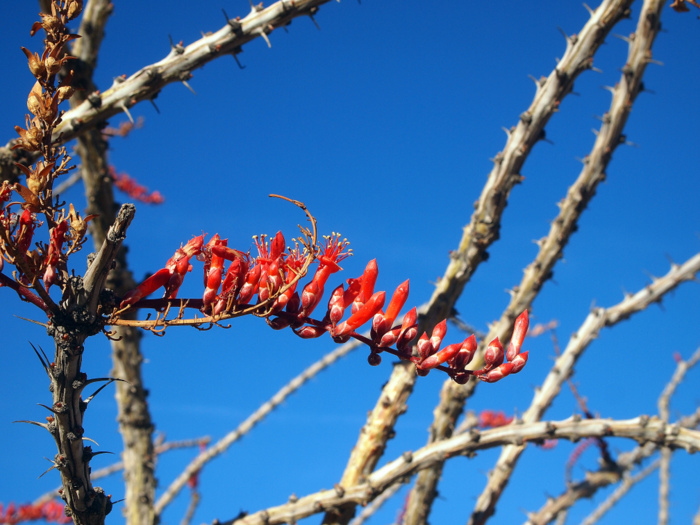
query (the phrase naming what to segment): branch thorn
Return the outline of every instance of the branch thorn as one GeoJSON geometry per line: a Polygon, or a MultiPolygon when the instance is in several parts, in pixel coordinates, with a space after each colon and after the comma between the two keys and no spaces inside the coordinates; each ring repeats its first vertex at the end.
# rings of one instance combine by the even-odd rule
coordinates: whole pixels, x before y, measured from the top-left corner
{"type": "Polygon", "coordinates": [[[183,80],[181,81],[184,86],[195,95],[197,94],[196,92],[186,80],[183,80]]]}
{"type": "Polygon", "coordinates": [[[136,124],[126,105],[124,101],[120,101],[122,102],[119,105],[119,106],[125,113],[129,119],[132,124],[136,124]]]}

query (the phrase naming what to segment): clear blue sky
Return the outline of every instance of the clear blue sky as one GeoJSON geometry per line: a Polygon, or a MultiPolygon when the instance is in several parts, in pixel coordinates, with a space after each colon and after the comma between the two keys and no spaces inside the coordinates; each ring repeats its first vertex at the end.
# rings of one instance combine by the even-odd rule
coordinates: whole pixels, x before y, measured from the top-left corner
{"type": "MultiPolygon", "coordinates": [[[[266,198],[272,192],[303,200],[318,219],[321,232],[338,231],[351,240],[356,256],[344,262],[346,278],[358,275],[368,259],[378,258],[381,288],[389,290],[410,277],[412,305],[425,302],[458,242],[496,154],[506,141],[502,128],[514,125],[533,97],[534,86],[528,76],[548,75],[566,46],[558,29],[577,33],[589,15],[578,2],[392,2],[328,3],[316,17],[320,31],[306,18],[270,35],[272,50],[261,39],[244,47],[242,71],[228,56],[197,71],[190,83],[198,95],[177,84],[167,87],[156,100],[160,114],[148,103],[133,107],[132,115],[145,118],[145,128],[111,143],[110,162],[167,197],[163,206],[140,206],[127,240],[130,264],[137,278],[160,268],[181,243],[202,232],[230,238],[230,245],[247,250],[252,234],[284,231],[290,238],[303,218],[292,206],[266,198]]],[[[666,9],[653,57],[665,64],[649,66],[644,82],[651,92],[639,95],[625,133],[636,146],[620,148],[554,275],[533,307],[533,323],[558,319],[562,345],[594,305],[610,306],[668,270],[669,258],[680,263],[700,250],[700,150],[697,146],[700,71],[697,66],[698,12],[680,15],[666,9]]],[[[194,521],[201,523],[285,502],[290,494],[304,495],[339,481],[347,455],[392,366],[368,367],[362,350],[320,375],[202,474],[203,501],[194,521]]],[[[144,336],[145,374],[156,429],[172,440],[205,435],[221,438],[292,377],[333,347],[329,340],[301,341],[289,334],[272,332],[260,319],[240,319],[228,330],[170,330],[164,338],[144,336]]],[[[481,329],[498,317],[536,249],[532,241],[544,236],[564,194],[581,169],[578,159],[587,154],[611,95],[600,86],[615,84],[628,49],[624,41],[610,36],[594,62],[603,73],[585,72],[546,129],[549,142],[540,142],[523,169],[525,181],[513,190],[499,241],[466,290],[458,306],[462,318],[481,329]]],[[[589,349],[574,378],[592,411],[604,417],[627,418],[656,412],[656,398],[674,370],[673,351],[688,357],[699,345],[700,287],[689,283],[648,311],[603,334],[589,349]]],[[[47,382],[28,341],[51,351],[51,342],[42,329],[12,316],[38,317],[8,290],[0,290],[0,337],[5,372],[0,387],[0,441],[2,445],[0,501],[28,501],[59,483],[55,472],[38,479],[55,452],[50,438],[34,427],[12,424],[13,420],[43,418],[47,382]]],[[[115,76],[132,73],[168,54],[168,35],[188,43],[223,25],[222,6],[231,17],[248,13],[248,2],[145,2],[117,1],[97,70],[97,85],[106,90],[115,76]]],[[[24,120],[26,95],[33,82],[19,46],[39,48],[28,34],[38,9],[33,2],[4,2],[0,8],[0,51],[4,73],[0,126],[7,140],[24,120]]],[[[528,450],[492,523],[516,523],[563,489],[563,466],[573,446],[562,442],[553,451],[528,450]]],[[[482,452],[474,461],[457,459],[449,464],[431,523],[463,523],[498,452],[482,452]]],[[[542,338],[527,341],[531,361],[520,376],[481,388],[469,408],[523,411],[552,363],[552,344],[542,338]]],[[[422,446],[443,377],[433,374],[420,380],[385,459],[422,446]]],[[[673,463],[672,514],[675,523],[689,522],[700,500],[697,476],[700,458],[678,452],[673,463]]],[[[87,411],[86,434],[105,450],[120,451],[113,401],[107,389],[87,411]]],[[[605,517],[603,523],[650,523],[656,520],[656,476],[605,517]]],[[[88,375],[103,376],[110,372],[108,340],[97,337],[89,341],[84,360],[88,375]]],[[[159,461],[159,484],[164,488],[195,452],[175,452],[159,461]]],[[[696,371],[672,404],[672,416],[690,412],[698,403],[696,371]]],[[[549,418],[564,418],[577,408],[567,392],[548,413],[549,418]]],[[[390,523],[404,501],[398,496],[371,523],[390,523]]],[[[595,452],[588,452],[574,470],[576,480],[597,466],[595,452]]],[[[120,475],[99,482],[116,499],[123,497],[120,475]]],[[[187,502],[183,497],[164,516],[163,523],[178,522],[187,502]]],[[[579,521],[595,504],[586,500],[571,513],[571,522],[579,521]]],[[[633,31],[633,21],[624,21],[612,32],[626,35],[633,31]]],[[[201,289],[199,268],[188,278],[192,291],[201,289]]],[[[631,448],[629,442],[611,441],[613,453],[631,448]]],[[[75,188],[64,197],[81,204],[81,189],[75,188]]],[[[93,468],[108,465],[114,458],[100,455],[93,468]]],[[[464,338],[451,328],[450,343],[464,338]]],[[[119,506],[108,522],[120,523],[119,506]]]]}

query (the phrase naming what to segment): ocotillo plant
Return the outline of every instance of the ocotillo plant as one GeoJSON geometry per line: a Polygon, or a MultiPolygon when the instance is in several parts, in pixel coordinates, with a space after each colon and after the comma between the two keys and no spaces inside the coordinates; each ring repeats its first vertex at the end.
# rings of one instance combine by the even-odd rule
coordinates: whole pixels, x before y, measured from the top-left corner
{"type": "MultiPolygon", "coordinates": [[[[105,60],[112,86],[98,90],[97,57],[114,6],[105,0],[41,2],[45,12],[29,32],[44,36],[44,47],[16,53],[28,61],[33,86],[26,100],[30,115],[1,154],[0,289],[8,316],[22,299],[32,308],[31,320],[46,329],[53,342],[21,341],[28,353],[34,351],[50,380],[51,399],[12,398],[26,407],[21,420],[49,432],[58,447],[50,456],[46,478],[60,474],[62,488],[28,504],[2,503],[0,521],[13,523],[35,519],[97,523],[118,520],[118,509],[129,523],[156,524],[183,489],[192,496],[185,522],[210,489],[209,465],[309,379],[354,347],[367,349],[370,367],[345,375],[313,406],[315,426],[323,403],[381,371],[381,392],[362,429],[345,463],[312,489],[297,488],[307,471],[326,460],[316,445],[300,439],[293,454],[309,458],[296,472],[274,457],[275,445],[260,453],[255,475],[268,476],[260,485],[250,477],[226,490],[205,517],[233,523],[293,523],[319,513],[326,524],[360,521],[408,483],[411,488],[390,501],[400,523],[440,522],[440,506],[451,505],[450,518],[481,524],[509,505],[505,489],[547,491],[539,474],[561,459],[561,492],[552,498],[526,498],[531,524],[561,519],[576,502],[615,484],[625,491],[645,458],[657,456],[659,522],[667,521],[672,499],[670,469],[673,450],[696,451],[700,443],[697,409],[670,410],[670,398],[699,356],[684,359],[648,334],[654,358],[636,343],[619,344],[597,359],[592,384],[567,382],[601,330],[646,309],[699,271],[700,257],[694,256],[610,307],[594,307],[560,351],[551,322],[530,332],[551,334],[554,357],[520,350],[541,343],[526,339],[530,312],[563,253],[606,173],[619,172],[610,159],[627,141],[625,125],[640,92],[646,67],[657,62],[651,48],[660,29],[663,3],[606,0],[590,9],[579,31],[564,35],[565,49],[549,74],[535,78],[535,96],[513,121],[480,194],[472,184],[441,186],[435,162],[415,180],[399,169],[331,186],[332,174],[287,173],[283,186],[242,167],[231,145],[257,116],[255,104],[242,104],[226,75],[202,70],[217,79],[216,118],[227,122],[227,143],[208,151],[164,145],[139,164],[154,174],[147,187],[106,160],[112,137],[139,134],[141,103],[169,93],[176,82],[194,91],[193,71],[211,62],[242,68],[241,53],[254,40],[266,48],[295,17],[316,17],[323,0],[283,0],[268,6],[251,4],[248,15],[222,19],[220,28],[188,44],[172,37],[161,59],[123,74],[105,60]],[[460,295],[484,260],[504,256],[492,248],[502,232],[507,205],[537,177],[528,170],[535,145],[562,144],[545,126],[560,112],[585,77],[597,69],[600,45],[632,16],[635,26],[617,44],[629,47],[608,90],[613,100],[602,110],[594,142],[579,175],[562,197],[548,233],[538,241],[521,279],[509,284],[510,301],[479,340],[467,328],[450,342],[446,335],[448,322],[460,323],[458,310],[481,308],[488,294],[460,295]],[[246,376],[266,385],[297,346],[337,343],[330,354],[299,375],[236,428],[214,442],[188,420],[190,440],[159,442],[147,396],[149,383],[143,376],[139,334],[165,335],[173,365],[188,373],[176,390],[179,406],[192,401],[203,386],[218,385],[202,403],[238,407],[248,392],[234,389],[246,376]],[[413,247],[415,226],[431,204],[461,193],[458,205],[443,205],[469,221],[450,257],[431,299],[421,308],[409,308],[407,280],[388,293],[380,291],[377,259],[345,278],[340,267],[352,264],[348,242],[339,234],[319,236],[309,186],[327,187],[334,214],[320,221],[324,227],[351,216],[372,231],[371,249],[355,244],[358,253],[394,251],[397,259],[417,261],[429,255],[413,247]],[[119,431],[124,441],[120,460],[99,472],[92,457],[107,451],[90,441],[105,433],[90,416],[111,390],[116,390],[119,431]],[[305,222],[295,240],[276,231],[285,225],[262,212],[240,211],[254,195],[275,192],[297,207],[305,222]],[[427,435],[411,436],[410,451],[391,449],[393,435],[410,435],[403,423],[408,406],[414,415],[427,386],[445,378],[427,435]],[[204,198],[192,198],[166,223],[133,218],[136,207],[160,203],[180,184],[194,195],[204,187],[204,198]],[[166,254],[148,257],[148,275],[138,284],[130,274],[122,244],[143,258],[165,229],[178,231],[166,254]],[[658,398],[658,415],[648,417],[648,409],[620,412],[625,396],[642,397],[675,358],[677,368],[658,398]],[[156,457],[181,446],[200,451],[178,475],[160,474],[169,484],[160,492],[155,481],[156,457]],[[195,158],[225,156],[225,169],[207,168],[180,180],[160,166],[180,155],[195,158]],[[223,360],[204,343],[175,352],[187,327],[205,342],[209,331],[225,333],[232,347],[223,360]],[[257,329],[289,343],[242,342],[239,316],[257,321],[257,329]],[[113,346],[113,371],[93,376],[85,372],[98,357],[97,342],[113,346]],[[517,470],[534,445],[549,455],[518,484],[517,470]],[[96,485],[101,475],[123,470],[125,490],[108,495],[96,485]],[[544,421],[545,413],[569,389],[573,394],[563,420],[544,421]],[[448,483],[447,462],[459,467],[479,453],[460,483],[448,483]],[[410,220],[390,229],[383,214],[412,207],[410,220]],[[604,405],[586,401],[609,381],[617,386],[604,405]],[[261,504],[238,500],[241,484],[270,499],[261,504]],[[255,233],[258,221],[265,224],[250,246],[235,239],[243,228],[255,233]],[[500,456],[482,470],[482,450],[498,447],[500,456]],[[195,219],[204,207],[216,211],[215,227],[195,219]],[[112,189],[123,191],[138,205],[116,206],[112,189]],[[298,494],[279,501],[271,494],[278,485],[298,494]],[[48,410],[44,419],[29,414],[34,400],[48,410]],[[74,196],[78,179],[85,189],[86,203],[74,196]],[[420,193],[419,205],[407,206],[407,193],[420,193]],[[590,469],[598,457],[597,468],[580,479],[582,462],[590,469]],[[621,453],[619,441],[639,445],[621,453]],[[562,458],[567,440],[579,442],[562,458]],[[485,487],[479,480],[490,469],[485,487]],[[506,404],[495,399],[505,391],[506,404]],[[510,377],[495,385],[476,386],[510,377]]],[[[454,1],[435,22],[432,11],[400,19],[394,7],[380,32],[413,27],[411,36],[438,40],[447,29],[473,20],[451,15],[465,8],[454,1]]],[[[310,157],[314,146],[305,135],[306,116],[297,115],[285,141],[304,136],[297,149],[310,157]]],[[[219,127],[182,117],[177,124],[216,142],[219,127]]],[[[296,106],[295,97],[271,96],[280,119],[266,124],[274,129],[296,106]]],[[[262,165],[279,157],[265,136],[256,152],[262,165]]],[[[545,207],[530,194],[525,212],[516,213],[522,223],[545,207]]],[[[13,450],[30,430],[14,425],[7,450],[13,450]]],[[[357,151],[367,173],[375,169],[368,151],[357,151]]],[[[576,301],[568,296],[555,315],[568,315],[576,301]]],[[[402,112],[400,122],[421,111],[415,102],[402,112]]],[[[43,382],[38,375],[20,375],[24,385],[43,382]]],[[[687,11],[694,2],[675,1],[670,7],[687,11]]],[[[346,437],[331,433],[320,437],[328,444],[346,437]]],[[[510,50],[515,54],[525,38],[538,37],[526,32],[510,50]]],[[[475,69],[474,86],[490,82],[475,69]]],[[[25,90],[18,76],[10,76],[13,89],[25,90]]],[[[161,30],[151,21],[139,36],[161,30]]],[[[373,37],[351,25],[359,41],[373,37]]],[[[314,90],[307,96],[317,99],[322,115],[324,99],[314,90]]],[[[388,149],[399,134],[380,137],[388,149]]],[[[643,201],[647,215],[655,210],[651,199],[643,201]]],[[[372,97],[384,96],[380,86],[371,86],[372,97]]],[[[280,432],[280,448],[292,438],[280,432]]],[[[597,238],[596,252],[607,249],[597,238]]]]}
{"type": "Polygon", "coordinates": [[[423,376],[433,369],[442,370],[462,385],[472,377],[491,383],[522,370],[529,354],[520,350],[528,328],[527,310],[519,316],[507,353],[497,337],[490,343],[483,355],[483,366],[468,370],[477,349],[476,336],[442,347],[448,326],[445,319],[419,337],[417,309],[412,307],[399,321],[399,314],[408,299],[409,281],[400,284],[385,308],[386,292],[374,290],[378,272],[376,261],[370,261],[363,274],[332,290],[325,314],[317,320],[311,316],[323,298],[329,276],[341,270],[340,263],[350,255],[348,241],[333,233],[319,244],[315,219],[301,202],[293,202],[305,211],[311,224],[289,249],[281,232],[269,239],[264,235],[255,239],[257,256],[231,248],[217,233],[206,242],[201,234],[177,249],[165,266],[119,298],[105,283],[134,213],[134,205],[124,205],[83,275],[77,275],[70,264],[85,242],[89,222],[94,216],[81,217],[72,204],[65,204],[54,190],[54,183],[74,168],[59,129],[65,118],[60,104],[72,97],[76,89],[68,44],[81,36],[69,33],[67,24],[81,14],[82,1],[53,1],[49,12],[32,26],[32,35],[43,29],[45,35],[43,52],[36,54],[22,47],[36,81],[28,97],[26,128],[16,127],[19,138],[13,146],[39,158],[31,165],[16,163],[26,182],[4,182],[0,191],[0,271],[0,283],[45,312],[47,333],[54,339],[55,353],[52,359],[42,350],[35,350],[49,378],[53,396],[46,422],[25,421],[48,430],[59,448],[51,466],[61,474],[63,488],[59,492],[66,503],[66,513],[77,523],[101,523],[112,508],[111,498],[92,485],[89,462],[98,453],[85,443],[85,411],[97,392],[84,399],[83,390],[93,383],[110,383],[123,378],[88,378],[81,368],[86,338],[102,333],[111,338],[110,326],[139,326],[155,332],[174,325],[201,327],[244,315],[261,316],[274,329],[290,328],[296,336],[307,339],[329,334],[337,344],[355,338],[370,347],[369,364],[379,365],[383,351],[415,365],[416,373],[423,376]],[[192,269],[191,259],[203,261],[204,289],[201,298],[175,298],[186,276],[192,269]],[[158,312],[155,319],[142,321],[125,319],[123,314],[132,308],[153,308],[158,312]],[[316,262],[313,278],[298,292],[296,286],[316,262]],[[163,287],[163,299],[149,301],[145,298],[163,287]],[[187,307],[199,310],[205,317],[186,317],[187,307]],[[371,321],[370,337],[357,332],[371,321]],[[60,299],[52,298],[52,288],[59,290],[60,299]],[[168,318],[174,308],[178,315],[168,318]]]}

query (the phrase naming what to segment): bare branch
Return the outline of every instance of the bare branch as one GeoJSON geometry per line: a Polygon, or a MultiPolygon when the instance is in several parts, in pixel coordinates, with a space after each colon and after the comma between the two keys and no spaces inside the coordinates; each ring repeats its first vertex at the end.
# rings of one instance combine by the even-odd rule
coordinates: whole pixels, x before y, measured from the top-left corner
{"type": "MultiPolygon", "coordinates": [[[[682,265],[673,265],[668,273],[635,294],[627,297],[621,302],[609,308],[595,308],[587,317],[577,332],[573,335],[564,351],[556,360],[550,372],[536,393],[530,406],[522,417],[525,422],[531,422],[539,420],[559,393],[564,381],[572,375],[576,363],[590,343],[597,338],[602,328],[612,326],[638,312],[642,311],[649,305],[661,300],[663,296],[684,281],[692,280],[700,270],[700,254],[697,254],[682,265]]],[[[487,485],[478,500],[472,520],[480,523],[493,513],[494,508],[514,469],[520,456],[524,450],[525,446],[505,446],[488,480],[487,485]]]]}
{"type": "MultiPolygon", "coordinates": [[[[639,480],[638,475],[634,476],[629,475],[633,469],[659,450],[657,445],[653,443],[645,443],[630,451],[619,454],[612,469],[610,465],[603,465],[598,471],[587,473],[584,479],[575,483],[569,483],[565,492],[558,496],[549,500],[541,509],[533,513],[528,513],[528,520],[527,525],[537,525],[549,523],[563,513],[581,499],[590,498],[600,489],[623,479],[622,485],[630,485],[639,480]]],[[[610,509],[622,494],[622,489],[609,497],[610,501],[603,502],[598,509],[591,514],[597,519],[610,509]]],[[[700,421],[700,407],[694,413],[679,420],[676,424],[688,428],[696,428],[700,421]]]]}
{"type": "Polygon", "coordinates": [[[700,450],[700,432],[677,425],[669,425],[655,417],[642,416],[630,420],[582,419],[575,417],[560,421],[537,422],[531,423],[517,422],[481,432],[476,430],[428,445],[411,453],[405,453],[370,475],[366,482],[350,487],[337,488],[314,493],[277,507],[272,507],[247,516],[218,523],[222,525],[271,525],[283,523],[292,523],[302,518],[350,503],[365,505],[388,487],[419,470],[449,458],[503,445],[518,446],[528,442],[538,442],[547,439],[561,439],[578,440],[590,437],[625,437],[639,442],[684,449],[692,453],[700,450]]]}
{"type": "MultiPolygon", "coordinates": [[[[501,218],[513,186],[521,181],[521,168],[535,144],[544,136],[544,128],[549,119],[557,110],[563,98],[571,92],[574,79],[592,65],[592,57],[608,32],[625,14],[632,0],[605,1],[593,15],[578,37],[567,39],[567,51],[553,72],[538,85],[534,100],[515,128],[509,131],[506,145],[494,160],[494,166],[483,189],[469,224],[465,229],[457,249],[453,251],[450,263],[437,285],[429,304],[428,312],[420,330],[431,329],[435,320],[449,317],[464,287],[480,263],[487,258],[487,248],[498,238],[501,218]]],[[[355,483],[375,465],[385,446],[381,441],[391,434],[390,430],[394,425],[413,386],[414,378],[405,365],[397,365],[378,402],[361,433],[340,484],[355,483]]],[[[442,411],[446,429],[444,435],[449,435],[463,404],[459,402],[469,396],[474,386],[472,382],[462,387],[451,386],[449,392],[443,392],[443,399],[455,397],[454,410],[442,411]]],[[[346,509],[342,517],[326,515],[324,525],[347,523],[352,515],[353,509],[346,509]]],[[[426,491],[420,499],[427,502],[433,498],[435,481],[426,481],[426,491]]],[[[426,516],[417,510],[417,506],[426,507],[421,502],[406,513],[418,522],[426,516]]]]}
{"type": "MultiPolygon", "coordinates": [[[[563,251],[571,236],[576,231],[579,218],[594,195],[598,184],[605,179],[605,172],[613,152],[620,143],[620,134],[639,88],[637,83],[634,87],[619,96],[618,101],[626,97],[626,105],[612,104],[610,112],[615,117],[603,127],[589,156],[596,161],[587,163],[561,203],[559,215],[553,220],[547,237],[538,242],[539,251],[535,259],[526,268],[521,282],[513,288],[510,303],[497,322],[492,325],[488,335],[482,342],[482,346],[497,337],[502,341],[507,340],[512,332],[513,321],[518,314],[531,306],[545,282],[551,277],[554,266],[563,255],[563,251]]],[[[590,61],[614,24],[624,16],[631,2],[606,2],[595,11],[576,37],[567,37],[567,50],[564,58],[546,80],[539,82],[535,100],[526,115],[537,114],[537,102],[546,107],[558,107],[563,94],[544,89],[562,76],[562,64],[567,64],[576,57],[590,61]]],[[[440,396],[440,403],[433,412],[435,418],[430,430],[430,441],[449,437],[468,397],[472,394],[473,386],[465,388],[446,381],[440,396]]],[[[435,494],[438,480],[441,473],[440,466],[420,473],[409,498],[408,525],[420,523],[426,519],[435,494]]],[[[513,143],[512,138],[515,132],[511,132],[505,151],[497,156],[497,162],[490,177],[494,175],[501,161],[507,157],[509,151],[524,151],[522,162],[528,153],[521,144],[513,143]]],[[[444,278],[440,283],[444,290],[449,284],[444,278]]],[[[573,67],[575,75],[581,71],[580,67],[573,67]]],[[[483,195],[479,202],[490,202],[483,195]]],[[[539,129],[544,130],[544,121],[539,129]]]]}
{"type": "MultiPolygon", "coordinates": [[[[677,366],[671,381],[667,384],[658,401],[659,417],[663,420],[668,422],[670,417],[670,411],[669,409],[670,399],[677,388],[683,380],[688,370],[694,366],[700,359],[700,347],[691,357],[688,361],[680,361],[677,366]]],[[[671,451],[665,448],[661,450],[661,456],[659,464],[659,514],[658,521],[659,525],[665,525],[669,520],[670,469],[671,457],[671,451]]]]}
{"type": "Polygon", "coordinates": [[[638,473],[633,476],[624,476],[622,482],[608,498],[592,513],[581,522],[581,525],[592,525],[600,520],[604,514],[608,511],[620,500],[625,496],[634,485],[645,478],[659,467],[660,460],[656,460],[638,473]]]}
{"type": "Polygon", "coordinates": [[[193,76],[191,72],[220,57],[240,52],[241,47],[256,38],[268,34],[275,29],[286,26],[293,18],[314,14],[320,6],[330,0],[280,0],[263,9],[252,9],[247,16],[230,20],[220,29],[186,46],[180,45],[173,46],[169,54],[157,63],[145,67],[128,77],[116,80],[113,86],[101,93],[94,93],[78,107],[66,112],[63,118],[64,124],[56,131],[62,141],[69,141],[84,130],[106,120],[139,102],[153,99],[163,87],[171,83],[187,81],[193,76]]]}

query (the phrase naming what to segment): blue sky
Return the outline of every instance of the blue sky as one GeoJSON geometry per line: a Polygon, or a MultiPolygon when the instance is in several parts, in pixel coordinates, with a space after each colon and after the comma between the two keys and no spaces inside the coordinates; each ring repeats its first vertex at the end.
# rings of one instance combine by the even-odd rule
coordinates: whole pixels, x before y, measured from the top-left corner
{"type": "MultiPolygon", "coordinates": [[[[248,44],[240,56],[243,71],[228,56],[193,73],[194,95],[180,84],[167,87],[156,100],[160,114],[148,103],[133,107],[132,115],[145,118],[144,128],[110,143],[110,163],[167,197],[163,206],[140,206],[127,238],[130,264],[137,278],[160,268],[182,242],[203,232],[230,238],[229,245],[249,249],[251,234],[283,232],[290,238],[303,218],[292,206],[266,197],[273,192],[305,201],[325,234],[336,230],[350,239],[356,256],[344,262],[345,278],[357,276],[370,258],[378,258],[381,288],[389,290],[410,277],[412,305],[425,302],[458,242],[496,154],[506,141],[502,128],[512,126],[531,101],[535,88],[528,76],[548,76],[566,45],[560,32],[577,33],[589,15],[579,3],[545,1],[537,3],[381,2],[327,3],[316,17],[320,30],[305,18],[271,34],[272,49],[261,40],[248,44]]],[[[696,12],[682,15],[666,9],[653,57],[664,64],[651,66],[625,132],[633,145],[619,148],[577,232],[533,308],[533,323],[558,319],[561,344],[578,328],[592,305],[611,306],[668,270],[670,260],[682,262],[700,250],[698,115],[700,99],[694,95],[700,76],[694,51],[700,22],[696,12]]],[[[321,375],[202,473],[203,499],[196,522],[228,519],[244,509],[252,512],[334,484],[341,475],[345,459],[392,366],[369,367],[361,350],[321,375]]],[[[304,341],[268,329],[260,319],[239,319],[227,330],[170,330],[164,338],[144,336],[145,374],[156,428],[170,439],[224,435],[284,384],[332,347],[330,340],[304,341]]],[[[616,83],[627,52],[625,41],[610,36],[594,61],[603,73],[585,72],[546,128],[548,141],[539,143],[523,168],[524,183],[514,189],[502,223],[501,238],[467,287],[457,307],[463,319],[482,330],[499,315],[537,247],[532,241],[545,235],[569,184],[576,176],[610,97],[602,86],[616,83]]],[[[691,282],[657,306],[600,335],[581,362],[574,379],[592,410],[603,417],[627,418],[656,412],[656,398],[674,370],[673,351],[688,357],[699,345],[700,288],[691,282]]],[[[7,290],[1,290],[0,330],[6,373],[0,385],[0,439],[6,454],[1,461],[0,501],[26,501],[58,484],[53,472],[37,480],[54,454],[52,441],[38,429],[10,422],[45,416],[36,403],[47,403],[46,381],[28,342],[51,349],[51,341],[39,327],[12,316],[37,317],[37,311],[21,303],[7,290]]],[[[187,43],[223,25],[222,6],[231,17],[248,13],[248,2],[145,2],[117,1],[97,69],[97,85],[106,90],[115,76],[132,73],[168,54],[168,35],[187,43]]],[[[11,139],[13,126],[24,122],[26,95],[33,83],[19,45],[38,49],[28,34],[38,9],[31,1],[1,5],[0,53],[5,70],[0,126],[11,139]]],[[[515,523],[563,489],[563,466],[573,446],[562,442],[553,451],[528,450],[492,522],[515,523]]],[[[471,461],[456,458],[447,469],[431,523],[463,523],[498,452],[487,450],[471,461]]],[[[542,338],[526,341],[531,361],[520,376],[481,388],[469,408],[523,411],[552,363],[552,342],[542,338]]],[[[443,377],[433,374],[420,380],[385,458],[422,446],[443,377]]],[[[698,458],[680,452],[673,461],[672,510],[673,521],[688,522],[700,497],[697,481],[698,458]]],[[[120,451],[113,401],[105,391],[87,413],[87,434],[105,450],[120,451]]],[[[652,523],[656,515],[655,475],[602,521],[652,523]]],[[[97,337],[89,342],[84,361],[89,375],[104,376],[110,372],[108,341],[97,337]]],[[[692,411],[698,403],[696,371],[671,405],[674,417],[692,411]]],[[[158,476],[164,488],[195,452],[176,452],[160,459],[158,476]]],[[[565,392],[546,415],[561,419],[577,409],[571,395],[565,392]]],[[[391,501],[373,523],[390,523],[403,503],[401,496],[391,501]]],[[[577,479],[596,466],[596,454],[589,451],[573,471],[577,479]]],[[[178,522],[187,502],[183,497],[164,516],[163,523],[178,522]]],[[[119,475],[100,482],[118,500],[123,491],[119,475]]],[[[572,523],[584,518],[596,501],[584,501],[571,514],[572,523]]],[[[201,284],[198,267],[185,284],[196,294],[201,284]]],[[[635,29],[633,21],[623,21],[612,32],[627,35],[635,29]]],[[[82,190],[76,186],[63,197],[81,204],[82,190]]],[[[629,442],[611,441],[613,453],[631,448],[629,442]]],[[[110,456],[100,456],[93,468],[110,464],[110,456]]],[[[452,327],[449,343],[463,339],[452,327]]],[[[118,511],[108,521],[119,523],[118,511]]]]}

